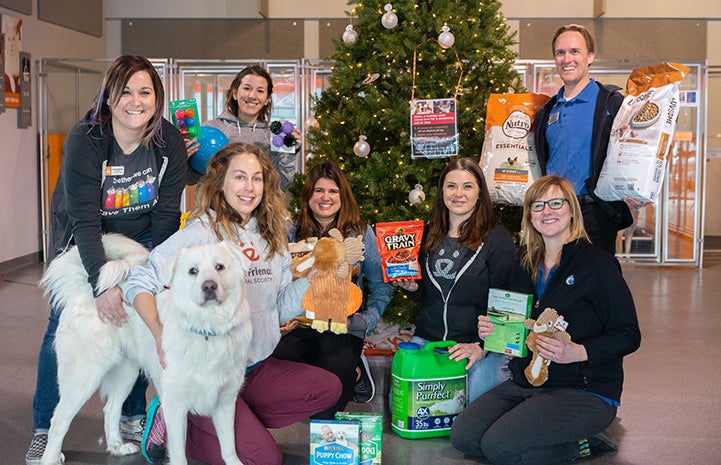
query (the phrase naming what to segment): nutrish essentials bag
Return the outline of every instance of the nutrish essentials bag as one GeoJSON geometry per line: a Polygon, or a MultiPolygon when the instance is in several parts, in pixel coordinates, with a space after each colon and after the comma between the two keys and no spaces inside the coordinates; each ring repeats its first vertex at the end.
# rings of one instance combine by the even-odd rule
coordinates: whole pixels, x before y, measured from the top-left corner
{"type": "Polygon", "coordinates": [[[510,205],[522,205],[527,188],[541,175],[541,169],[537,159],[533,139],[533,123],[536,110],[550,98],[546,95],[531,93],[521,94],[491,94],[487,103],[486,122],[486,133],[479,163],[484,173],[492,202],[510,205]]]}
{"type": "Polygon", "coordinates": [[[679,83],[690,68],[676,63],[663,63],[658,65],[634,69],[628,79],[625,99],[614,120],[605,161],[594,193],[600,198],[607,201],[621,200],[628,197],[644,202],[654,202],[659,195],[666,167],[669,150],[672,144],[679,108],[679,83]]]}

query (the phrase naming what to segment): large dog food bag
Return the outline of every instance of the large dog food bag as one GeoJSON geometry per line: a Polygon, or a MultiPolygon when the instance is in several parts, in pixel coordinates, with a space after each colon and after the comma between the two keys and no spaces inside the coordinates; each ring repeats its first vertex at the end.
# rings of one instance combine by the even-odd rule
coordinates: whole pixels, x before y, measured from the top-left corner
{"type": "Polygon", "coordinates": [[[492,203],[522,206],[527,188],[541,175],[541,169],[537,160],[533,137],[533,123],[536,110],[549,100],[549,96],[533,93],[523,93],[519,94],[491,94],[487,103],[486,122],[486,132],[479,164],[484,172],[492,203]]]}
{"type": "Polygon", "coordinates": [[[623,103],[614,120],[605,161],[594,193],[600,198],[607,201],[621,200],[628,197],[644,202],[654,202],[659,195],[666,167],[668,154],[671,147],[679,109],[679,83],[690,68],[676,63],[664,63],[656,65],[634,69],[628,79],[626,93],[623,103]]]}

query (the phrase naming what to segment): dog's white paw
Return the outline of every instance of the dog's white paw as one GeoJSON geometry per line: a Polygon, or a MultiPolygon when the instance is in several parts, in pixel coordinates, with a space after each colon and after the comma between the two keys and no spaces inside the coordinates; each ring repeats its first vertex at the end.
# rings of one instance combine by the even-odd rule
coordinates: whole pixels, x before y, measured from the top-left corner
{"type": "Polygon", "coordinates": [[[108,452],[113,456],[124,456],[136,454],[140,452],[140,447],[136,444],[131,442],[122,443],[113,445],[108,445],[108,452]]]}

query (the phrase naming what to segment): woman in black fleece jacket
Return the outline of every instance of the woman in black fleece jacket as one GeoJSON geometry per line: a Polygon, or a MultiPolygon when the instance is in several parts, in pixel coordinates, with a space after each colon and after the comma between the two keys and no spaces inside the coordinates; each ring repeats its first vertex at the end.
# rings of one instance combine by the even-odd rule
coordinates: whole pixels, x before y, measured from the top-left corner
{"type": "MultiPolygon", "coordinates": [[[[571,340],[569,344],[539,335],[537,341],[537,354],[550,362],[548,380],[539,387],[532,386],[523,374],[533,355],[514,359],[508,364],[513,378],[481,396],[456,418],[451,431],[451,443],[468,456],[485,458],[495,464],[553,464],[576,459],[600,451],[599,433],[610,425],[620,404],[623,381],[622,358],[640,347],[640,333],[633,298],[615,258],[589,243],[584,229],[580,208],[571,183],[561,177],[548,176],[538,179],[529,189],[524,202],[522,263],[525,272],[517,274],[512,289],[535,293],[535,302],[531,314],[535,320],[546,307],[553,308],[566,319],[571,340]]],[[[479,333],[487,334],[489,321],[479,323],[479,333]]]]}
{"type": "MultiPolygon", "coordinates": [[[[107,71],[93,106],[83,119],[70,130],[65,140],[61,170],[52,198],[52,226],[49,259],[75,244],[79,252],[91,286],[95,290],[100,271],[106,260],[101,238],[104,233],[119,233],[131,238],[150,248],[158,245],[179,229],[180,202],[187,175],[187,153],[182,136],[162,115],[165,98],[162,82],[153,65],[144,57],[126,55],[116,59],[107,71]]],[[[57,383],[57,360],[53,344],[62,309],[51,294],[49,323],[40,351],[37,383],[33,405],[33,438],[26,454],[26,465],[39,464],[46,443],[50,420],[59,399],[57,383]]],[[[140,377],[123,407],[122,436],[127,439],[141,440],[142,422],[145,416],[145,391],[148,381],[140,377]]],[[[117,286],[95,296],[99,319],[120,326],[127,320],[120,290],[117,286]]]]}

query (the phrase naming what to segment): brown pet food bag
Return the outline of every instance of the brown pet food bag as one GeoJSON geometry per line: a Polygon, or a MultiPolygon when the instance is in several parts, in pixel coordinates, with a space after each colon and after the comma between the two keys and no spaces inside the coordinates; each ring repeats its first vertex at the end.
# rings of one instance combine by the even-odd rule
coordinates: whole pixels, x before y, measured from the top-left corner
{"type": "Polygon", "coordinates": [[[421,272],[419,262],[419,256],[423,230],[423,221],[401,221],[397,222],[376,223],[376,234],[378,247],[381,257],[385,282],[403,279],[421,279],[421,272]]]}
{"type": "Polygon", "coordinates": [[[549,96],[532,93],[520,93],[518,94],[491,94],[487,103],[486,122],[486,132],[479,163],[484,173],[492,203],[522,206],[527,188],[541,175],[541,169],[537,159],[533,137],[533,124],[536,110],[549,100],[549,96]]]}

